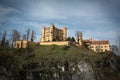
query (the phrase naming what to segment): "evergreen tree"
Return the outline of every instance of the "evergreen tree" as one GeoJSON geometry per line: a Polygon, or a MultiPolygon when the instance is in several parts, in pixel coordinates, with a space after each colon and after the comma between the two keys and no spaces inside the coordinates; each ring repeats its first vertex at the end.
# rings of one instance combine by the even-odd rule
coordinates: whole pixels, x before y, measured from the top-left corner
{"type": "Polygon", "coordinates": [[[67,41],[70,41],[71,39],[71,37],[69,37],[68,36],[67,41]]]}
{"type": "Polygon", "coordinates": [[[72,42],[75,42],[75,38],[73,36],[71,39],[72,42]]]}
{"type": "Polygon", "coordinates": [[[73,37],[69,37],[68,36],[67,41],[75,42],[75,38],[73,37]]]}

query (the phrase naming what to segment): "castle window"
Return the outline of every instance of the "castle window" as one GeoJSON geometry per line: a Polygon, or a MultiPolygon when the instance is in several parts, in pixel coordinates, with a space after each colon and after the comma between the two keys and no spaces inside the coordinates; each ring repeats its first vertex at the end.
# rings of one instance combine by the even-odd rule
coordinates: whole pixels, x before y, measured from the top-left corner
{"type": "Polygon", "coordinates": [[[92,50],[95,52],[96,52],[96,50],[92,50]]]}
{"type": "Polygon", "coordinates": [[[107,51],[107,49],[104,50],[107,51]]]}
{"type": "Polygon", "coordinates": [[[105,48],[107,47],[106,45],[105,48]]]}
{"type": "Polygon", "coordinates": [[[100,47],[103,48],[103,46],[100,47]]]}
{"type": "Polygon", "coordinates": [[[95,50],[98,51],[98,49],[95,50]]]}
{"type": "Polygon", "coordinates": [[[19,48],[19,43],[17,43],[17,48],[19,48]]]}
{"type": "Polygon", "coordinates": [[[91,46],[91,48],[94,48],[94,46],[91,46]]]}
{"type": "Polygon", "coordinates": [[[103,49],[101,49],[101,52],[103,52],[103,49]]]}

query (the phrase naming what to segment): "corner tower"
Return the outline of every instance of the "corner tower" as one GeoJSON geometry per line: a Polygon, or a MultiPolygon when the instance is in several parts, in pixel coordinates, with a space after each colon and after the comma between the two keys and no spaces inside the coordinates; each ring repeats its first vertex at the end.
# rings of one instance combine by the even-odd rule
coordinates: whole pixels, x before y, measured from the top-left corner
{"type": "Polygon", "coordinates": [[[55,28],[54,24],[51,24],[50,26],[50,30],[49,35],[50,33],[49,38],[50,39],[48,40],[53,41],[54,37],[54,28],[55,28]]]}
{"type": "Polygon", "coordinates": [[[44,42],[45,40],[45,35],[46,27],[44,25],[42,28],[42,32],[41,36],[42,34],[41,42],[44,42]]]}
{"type": "Polygon", "coordinates": [[[50,26],[48,28],[44,27],[42,29],[42,33],[41,40],[39,41],[43,42],[47,42],[60,41],[66,41],[67,35],[67,28],[65,27],[62,29],[60,29],[54,26],[54,24],[50,24],[50,26]]]}
{"type": "Polygon", "coordinates": [[[79,35],[79,45],[82,46],[83,45],[82,40],[82,32],[80,32],[79,35]]]}
{"type": "Polygon", "coordinates": [[[63,29],[63,40],[66,41],[67,35],[67,28],[65,26],[63,29]]]}

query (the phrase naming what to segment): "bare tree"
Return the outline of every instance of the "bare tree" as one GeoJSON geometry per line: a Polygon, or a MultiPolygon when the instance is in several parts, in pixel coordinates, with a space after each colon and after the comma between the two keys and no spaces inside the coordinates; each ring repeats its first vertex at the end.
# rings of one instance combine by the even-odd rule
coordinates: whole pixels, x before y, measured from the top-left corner
{"type": "Polygon", "coordinates": [[[0,34],[0,40],[1,42],[2,35],[1,31],[0,34]]]}
{"type": "Polygon", "coordinates": [[[25,34],[24,33],[22,39],[25,40],[27,40],[27,35],[25,34]]]}
{"type": "Polygon", "coordinates": [[[15,41],[16,43],[16,40],[20,40],[21,35],[20,34],[15,28],[12,32],[12,46],[15,41]]]}
{"type": "Polygon", "coordinates": [[[30,28],[28,28],[27,32],[26,30],[27,36],[26,34],[27,38],[27,42],[29,40],[30,32],[30,28]]]}
{"type": "Polygon", "coordinates": [[[83,33],[80,31],[76,31],[75,35],[76,37],[77,42],[79,43],[79,39],[81,35],[82,36],[81,34],[83,33]]]}
{"type": "Polygon", "coordinates": [[[118,33],[117,36],[115,40],[115,41],[116,46],[112,47],[114,48],[112,49],[115,54],[120,55],[120,35],[118,33]]]}
{"type": "Polygon", "coordinates": [[[9,40],[8,38],[9,44],[10,45],[8,46],[13,47],[12,44],[12,39],[13,41],[12,37],[12,33],[9,34],[9,40]]]}
{"type": "Polygon", "coordinates": [[[4,46],[5,44],[7,31],[5,30],[2,37],[1,46],[4,46]]]}
{"type": "Polygon", "coordinates": [[[33,30],[32,29],[31,38],[32,43],[33,41],[36,37],[35,36],[35,31],[33,30]]]}
{"type": "Polygon", "coordinates": [[[2,33],[0,31],[0,47],[1,45],[2,33]]]}
{"type": "Polygon", "coordinates": [[[117,39],[116,44],[119,50],[120,50],[120,35],[117,35],[117,39]]]}

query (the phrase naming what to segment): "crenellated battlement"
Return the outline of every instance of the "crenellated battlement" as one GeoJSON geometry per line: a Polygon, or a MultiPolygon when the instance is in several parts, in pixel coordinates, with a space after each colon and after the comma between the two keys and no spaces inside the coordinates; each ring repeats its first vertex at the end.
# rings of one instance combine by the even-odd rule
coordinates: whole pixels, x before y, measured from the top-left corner
{"type": "Polygon", "coordinates": [[[46,28],[48,27],[43,26],[42,31],[42,38],[39,40],[42,42],[46,42],[59,41],[66,41],[67,35],[67,28],[65,27],[62,29],[58,29],[58,28],[53,25],[55,24],[51,24],[50,27],[46,28]]]}

